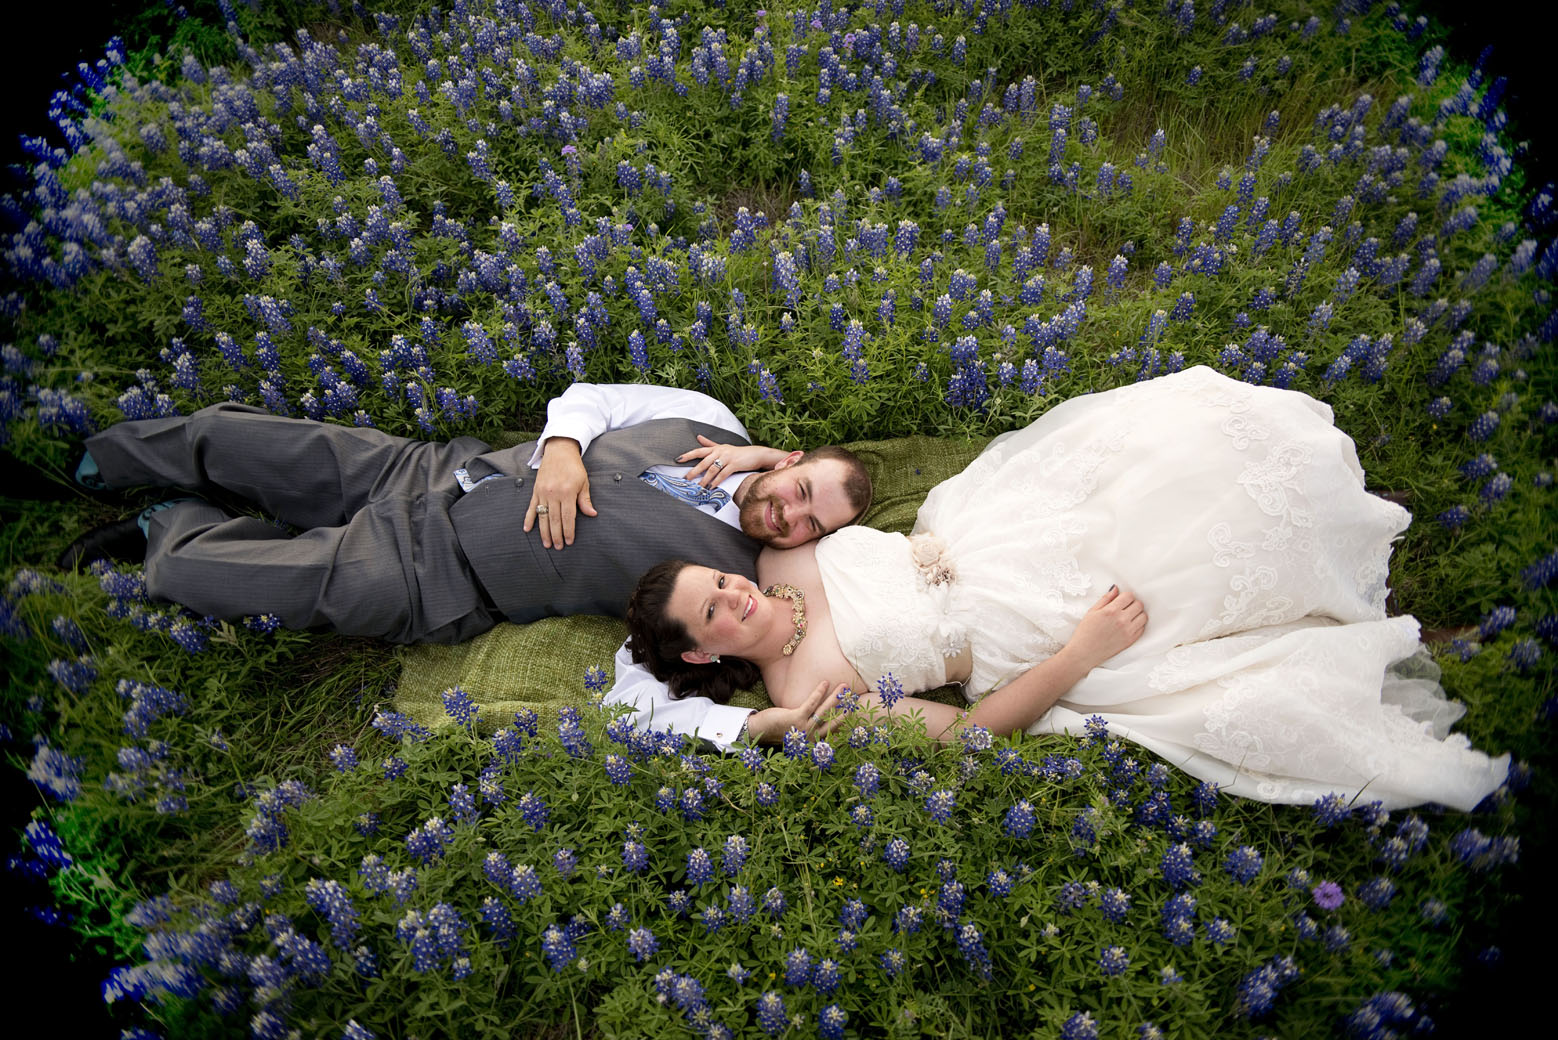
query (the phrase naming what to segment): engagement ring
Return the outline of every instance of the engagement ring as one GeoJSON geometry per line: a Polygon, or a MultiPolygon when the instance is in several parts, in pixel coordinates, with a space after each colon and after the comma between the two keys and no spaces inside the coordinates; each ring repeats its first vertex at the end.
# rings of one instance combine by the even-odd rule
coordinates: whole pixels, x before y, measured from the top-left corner
{"type": "Polygon", "coordinates": [[[712,464],[716,468],[722,468],[726,465],[723,459],[715,459],[712,464]]]}
{"type": "Polygon", "coordinates": [[[544,504],[536,506],[536,515],[547,515],[549,512],[549,507],[544,504]]]}

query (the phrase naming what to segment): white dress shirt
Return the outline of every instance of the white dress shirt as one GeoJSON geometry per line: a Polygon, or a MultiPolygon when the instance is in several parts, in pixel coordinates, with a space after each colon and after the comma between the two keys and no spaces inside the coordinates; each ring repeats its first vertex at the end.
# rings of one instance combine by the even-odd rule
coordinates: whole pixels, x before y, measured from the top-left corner
{"type": "MultiPolygon", "coordinates": [[[[678,388],[632,384],[574,384],[549,403],[547,421],[529,464],[538,469],[547,439],[565,436],[579,442],[581,453],[601,434],[661,418],[682,418],[706,423],[747,436],[746,428],[722,402],[700,392],[678,388]]],[[[667,686],[652,676],[646,667],[632,662],[625,642],[614,655],[614,682],[603,703],[634,706],[633,724],[639,728],[671,731],[709,740],[725,751],[736,740],[751,709],[717,704],[705,696],[673,699],[667,686]]],[[[717,485],[729,493],[732,501],[713,515],[739,529],[739,507],[734,504],[734,493],[750,471],[726,474],[717,485]]],[[[692,467],[686,465],[656,466],[654,470],[680,478],[692,467]]]]}

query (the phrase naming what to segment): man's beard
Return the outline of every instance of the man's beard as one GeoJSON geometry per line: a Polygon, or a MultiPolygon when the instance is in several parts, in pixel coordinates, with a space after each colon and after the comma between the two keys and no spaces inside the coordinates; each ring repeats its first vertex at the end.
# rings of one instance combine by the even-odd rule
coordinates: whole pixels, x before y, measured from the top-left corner
{"type": "Polygon", "coordinates": [[[766,543],[788,536],[791,527],[783,518],[783,506],[777,499],[766,493],[770,480],[776,475],[772,472],[760,475],[752,484],[740,509],[739,517],[742,530],[747,536],[766,543]],[[766,513],[771,504],[773,509],[775,521],[780,527],[777,531],[771,529],[765,521],[766,513]]]}

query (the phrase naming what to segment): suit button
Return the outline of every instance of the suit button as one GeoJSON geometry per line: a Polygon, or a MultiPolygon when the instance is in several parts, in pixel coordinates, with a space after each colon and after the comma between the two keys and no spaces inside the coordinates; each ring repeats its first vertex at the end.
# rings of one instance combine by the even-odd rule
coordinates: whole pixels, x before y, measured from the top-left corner
{"type": "Polygon", "coordinates": [[[614,481],[619,482],[623,479],[621,473],[615,473],[613,479],[614,481]]]}
{"type": "Polygon", "coordinates": [[[516,477],[514,482],[516,487],[522,487],[524,483],[524,477],[516,477]]]}

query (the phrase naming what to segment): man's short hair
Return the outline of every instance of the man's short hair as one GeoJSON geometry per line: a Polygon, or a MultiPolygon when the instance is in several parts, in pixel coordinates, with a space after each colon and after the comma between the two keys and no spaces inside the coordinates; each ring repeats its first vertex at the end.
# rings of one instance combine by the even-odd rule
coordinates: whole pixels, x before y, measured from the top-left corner
{"type": "Polygon", "coordinates": [[[863,461],[853,452],[838,445],[826,445],[804,452],[801,464],[831,459],[840,462],[845,468],[844,490],[849,503],[856,511],[847,523],[852,524],[859,523],[871,506],[873,495],[873,485],[868,471],[863,461]]]}

